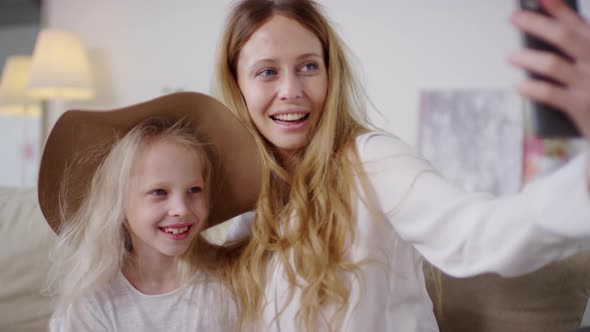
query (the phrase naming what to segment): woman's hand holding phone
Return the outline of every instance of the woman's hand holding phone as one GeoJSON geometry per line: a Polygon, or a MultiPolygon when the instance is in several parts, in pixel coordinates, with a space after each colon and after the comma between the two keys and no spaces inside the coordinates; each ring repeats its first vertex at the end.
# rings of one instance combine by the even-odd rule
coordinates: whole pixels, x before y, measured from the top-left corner
{"type": "Polygon", "coordinates": [[[555,0],[519,0],[523,10],[516,12],[512,18],[512,23],[524,33],[526,48],[518,51],[511,55],[510,60],[513,64],[526,70],[530,73],[529,79],[519,84],[517,88],[520,93],[534,102],[534,128],[539,136],[551,137],[560,136],[575,136],[580,133],[590,140],[590,26],[575,10],[575,3],[571,1],[555,0]]]}

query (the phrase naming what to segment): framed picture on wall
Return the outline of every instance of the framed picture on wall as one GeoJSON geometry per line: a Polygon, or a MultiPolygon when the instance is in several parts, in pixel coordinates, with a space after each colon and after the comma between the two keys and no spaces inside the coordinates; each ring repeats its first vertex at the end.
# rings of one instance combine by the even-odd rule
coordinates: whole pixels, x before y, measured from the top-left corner
{"type": "Polygon", "coordinates": [[[586,149],[587,145],[584,139],[543,139],[533,136],[525,102],[520,96],[510,90],[425,90],[420,93],[419,148],[422,153],[447,178],[471,192],[482,191],[500,195],[504,195],[518,192],[522,186],[557,169],[586,149]]]}
{"type": "Polygon", "coordinates": [[[420,93],[419,148],[424,156],[448,179],[460,185],[466,190],[472,192],[483,191],[501,195],[519,192],[522,180],[524,121],[522,100],[511,91],[497,90],[427,90],[420,93]]]}

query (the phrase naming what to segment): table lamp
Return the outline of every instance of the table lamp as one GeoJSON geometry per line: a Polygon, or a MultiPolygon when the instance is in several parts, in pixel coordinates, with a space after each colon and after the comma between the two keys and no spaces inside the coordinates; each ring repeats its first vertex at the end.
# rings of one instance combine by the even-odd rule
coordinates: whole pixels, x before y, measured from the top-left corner
{"type": "MultiPolygon", "coordinates": [[[[95,94],[91,81],[88,57],[80,38],[74,32],[58,29],[43,29],[38,36],[34,48],[30,76],[28,82],[28,92],[30,96],[43,100],[53,99],[58,101],[92,99],[95,94]]],[[[47,115],[43,111],[42,118],[42,131],[47,130],[47,115]]]]}
{"type": "Polygon", "coordinates": [[[0,78],[0,113],[12,115],[29,115],[38,116],[39,112],[39,103],[28,94],[27,89],[27,85],[29,78],[32,60],[31,56],[25,55],[14,55],[7,58],[3,68],[2,75],[0,78]]]}

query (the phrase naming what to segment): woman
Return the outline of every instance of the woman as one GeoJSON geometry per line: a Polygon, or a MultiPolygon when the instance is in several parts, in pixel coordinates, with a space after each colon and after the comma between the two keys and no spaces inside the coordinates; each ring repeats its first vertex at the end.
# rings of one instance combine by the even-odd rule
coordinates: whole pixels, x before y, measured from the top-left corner
{"type": "MultiPolygon", "coordinates": [[[[588,162],[582,157],[554,175],[528,187],[519,195],[495,200],[480,194],[466,194],[441,178],[431,165],[396,137],[369,129],[364,116],[364,95],[355,80],[342,43],[314,1],[242,0],[230,15],[222,41],[217,71],[218,87],[222,100],[251,128],[263,156],[263,184],[251,230],[251,236],[239,263],[233,271],[233,285],[241,312],[240,322],[243,329],[282,331],[308,330],[313,331],[438,331],[420,266],[422,256],[447,273],[457,276],[468,276],[485,272],[496,272],[507,276],[525,274],[553,260],[566,257],[578,251],[580,241],[590,239],[590,199],[588,193],[588,162]]],[[[560,107],[570,114],[588,139],[590,132],[590,27],[560,2],[544,1],[548,11],[555,16],[554,20],[520,12],[513,17],[515,25],[564,49],[577,62],[568,63],[548,54],[522,50],[510,58],[515,65],[546,75],[568,85],[562,87],[529,80],[518,87],[525,96],[560,107]],[[558,38],[568,32],[569,39],[558,38]]]]}

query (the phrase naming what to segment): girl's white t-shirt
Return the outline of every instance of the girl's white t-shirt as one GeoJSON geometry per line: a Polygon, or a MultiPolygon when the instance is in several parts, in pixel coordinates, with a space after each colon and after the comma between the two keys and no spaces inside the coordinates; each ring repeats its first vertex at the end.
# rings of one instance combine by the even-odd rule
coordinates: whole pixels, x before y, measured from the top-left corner
{"type": "Polygon", "coordinates": [[[154,332],[167,331],[189,332],[200,331],[234,331],[237,314],[230,292],[220,284],[201,275],[189,285],[168,293],[159,295],[146,295],[137,290],[125,277],[122,273],[118,273],[115,279],[106,287],[95,292],[91,295],[83,298],[77,303],[69,306],[62,312],[55,312],[50,321],[50,332],[93,331],[125,332],[132,331],[154,332]]]}

